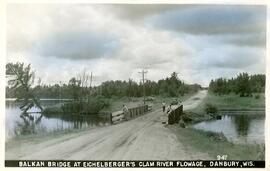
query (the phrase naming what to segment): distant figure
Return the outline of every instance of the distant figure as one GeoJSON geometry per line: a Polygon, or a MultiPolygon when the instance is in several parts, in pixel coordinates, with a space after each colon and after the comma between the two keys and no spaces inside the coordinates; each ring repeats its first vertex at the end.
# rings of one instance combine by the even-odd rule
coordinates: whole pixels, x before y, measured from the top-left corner
{"type": "Polygon", "coordinates": [[[163,114],[165,111],[166,103],[164,101],[162,102],[163,114]]]}
{"type": "Polygon", "coordinates": [[[170,113],[171,109],[172,111],[171,105],[172,104],[170,104],[167,109],[167,113],[170,113]]]}
{"type": "Polygon", "coordinates": [[[127,119],[127,116],[129,112],[128,107],[125,105],[123,105],[123,109],[122,109],[124,114],[124,118],[127,119]]]}

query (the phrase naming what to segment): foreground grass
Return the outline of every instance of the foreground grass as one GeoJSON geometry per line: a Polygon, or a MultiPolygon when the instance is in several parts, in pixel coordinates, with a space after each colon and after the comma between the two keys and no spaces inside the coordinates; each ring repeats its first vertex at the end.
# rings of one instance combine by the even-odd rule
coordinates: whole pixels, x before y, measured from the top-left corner
{"type": "Polygon", "coordinates": [[[261,93],[259,99],[257,99],[254,97],[238,97],[240,96],[235,94],[221,95],[216,95],[210,92],[209,92],[207,96],[202,103],[195,108],[189,111],[199,113],[204,113],[205,105],[207,104],[211,104],[215,106],[219,109],[245,109],[264,108],[265,106],[265,95],[261,93]]]}
{"type": "Polygon", "coordinates": [[[186,146],[190,147],[194,153],[199,152],[208,153],[211,159],[217,159],[217,155],[227,155],[227,160],[264,160],[264,149],[263,145],[259,145],[255,144],[256,145],[246,144],[234,144],[230,142],[223,138],[219,139],[220,135],[215,133],[207,132],[199,130],[195,130],[191,128],[173,128],[176,132],[176,134],[180,141],[186,146]]]}

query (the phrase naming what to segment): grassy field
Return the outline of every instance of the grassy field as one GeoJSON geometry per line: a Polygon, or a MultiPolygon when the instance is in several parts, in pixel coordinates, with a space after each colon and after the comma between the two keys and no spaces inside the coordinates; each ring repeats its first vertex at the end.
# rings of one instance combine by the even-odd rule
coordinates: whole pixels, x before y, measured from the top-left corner
{"type": "Polygon", "coordinates": [[[182,141],[187,148],[189,148],[193,149],[193,151],[203,152],[208,153],[211,158],[213,159],[217,159],[217,155],[227,155],[227,159],[230,160],[263,160],[264,158],[264,147],[261,145],[256,144],[252,145],[246,144],[234,144],[229,142],[225,139],[224,138],[220,138],[220,135],[215,133],[207,132],[199,130],[195,130],[191,128],[186,128],[184,129],[177,126],[171,126],[174,127],[170,129],[173,129],[176,133],[177,137],[182,141]]]}
{"type": "Polygon", "coordinates": [[[206,104],[211,104],[215,106],[219,109],[245,109],[264,108],[265,106],[265,95],[263,94],[259,94],[260,96],[260,98],[256,99],[255,96],[251,97],[239,97],[239,95],[232,94],[217,96],[219,95],[215,95],[212,93],[208,93],[207,97],[204,100],[199,106],[189,111],[199,113],[204,113],[204,109],[206,104]]]}

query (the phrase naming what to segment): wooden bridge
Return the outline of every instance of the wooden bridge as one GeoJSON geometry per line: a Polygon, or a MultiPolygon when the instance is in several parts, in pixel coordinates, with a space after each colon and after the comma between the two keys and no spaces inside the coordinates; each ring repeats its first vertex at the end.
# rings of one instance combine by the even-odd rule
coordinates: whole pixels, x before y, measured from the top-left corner
{"type": "MultiPolygon", "coordinates": [[[[110,114],[110,118],[111,124],[116,124],[126,120],[130,120],[131,119],[147,113],[148,112],[152,110],[152,106],[148,105],[144,105],[140,106],[131,108],[128,109],[128,112],[125,113],[124,111],[118,111],[111,113],[110,114]]],[[[168,114],[168,124],[172,124],[177,123],[180,121],[181,117],[183,114],[183,105],[174,105],[171,107],[171,111],[168,114]]]]}
{"type": "Polygon", "coordinates": [[[144,114],[152,110],[152,106],[148,105],[144,105],[140,106],[131,108],[128,109],[128,112],[125,113],[125,112],[121,110],[122,111],[118,111],[111,113],[110,112],[110,116],[111,124],[115,124],[125,120],[131,120],[129,119],[134,118],[136,117],[144,114]]]}

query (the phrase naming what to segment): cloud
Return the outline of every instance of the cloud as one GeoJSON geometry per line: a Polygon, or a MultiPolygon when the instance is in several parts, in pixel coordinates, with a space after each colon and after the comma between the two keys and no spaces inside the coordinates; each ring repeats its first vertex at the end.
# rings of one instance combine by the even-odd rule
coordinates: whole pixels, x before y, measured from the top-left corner
{"type": "Polygon", "coordinates": [[[134,21],[143,20],[147,17],[157,14],[172,10],[176,9],[180,10],[181,9],[186,9],[192,6],[188,5],[184,5],[170,4],[118,4],[116,5],[105,5],[104,8],[109,9],[107,10],[112,11],[113,15],[117,16],[118,17],[127,21],[134,21]]]}
{"type": "Polygon", "coordinates": [[[266,32],[261,32],[263,33],[252,33],[248,34],[230,35],[224,36],[222,37],[222,41],[225,43],[234,45],[238,46],[247,47],[259,47],[266,48],[266,32]]]}
{"type": "Polygon", "coordinates": [[[139,29],[137,28],[136,30],[122,41],[122,47],[116,57],[120,60],[128,61],[133,68],[163,68],[165,64],[171,64],[176,60],[180,61],[184,59],[185,56],[189,56],[192,52],[192,48],[187,45],[186,42],[180,40],[176,38],[172,38],[168,32],[164,32],[153,30],[139,29]]]}
{"type": "Polygon", "coordinates": [[[248,72],[247,68],[251,66],[255,65],[258,63],[265,62],[265,49],[258,48],[242,47],[228,45],[224,45],[216,46],[215,48],[211,48],[211,44],[209,47],[205,47],[203,50],[196,53],[196,57],[191,58],[190,61],[190,65],[194,64],[194,67],[198,70],[204,71],[211,69],[211,68],[218,69],[216,68],[223,69],[231,69],[233,70],[238,69],[242,69],[247,71],[248,72]]]}
{"type": "Polygon", "coordinates": [[[139,83],[141,76],[138,71],[143,68],[148,68],[147,79],[156,80],[164,78],[176,71],[183,80],[188,83],[199,83],[207,86],[210,80],[219,76],[233,76],[239,72],[260,73],[265,73],[265,7],[261,6],[183,5],[74,5],[44,5],[23,4],[19,5],[8,5],[7,31],[8,53],[8,61],[14,62],[18,60],[30,63],[45,83],[67,82],[72,77],[77,75],[84,67],[89,72],[93,72],[93,84],[96,85],[108,80],[126,80],[130,78],[139,83]]]}
{"type": "Polygon", "coordinates": [[[265,55],[265,53],[264,52],[257,49],[244,48],[238,49],[237,49],[230,47],[231,48],[227,50],[229,52],[227,53],[222,53],[222,52],[226,51],[226,48],[224,48],[218,55],[217,53],[216,59],[212,61],[210,59],[210,65],[214,66],[212,67],[225,68],[233,68],[231,69],[238,68],[246,68],[252,65],[261,59],[263,59],[265,55]]]}
{"type": "Polygon", "coordinates": [[[83,31],[77,30],[76,32],[74,31],[64,32],[51,34],[48,36],[40,40],[36,46],[34,46],[34,51],[38,54],[44,56],[53,56],[62,58],[75,59],[86,59],[99,58],[111,55],[116,51],[119,45],[118,41],[110,35],[106,33],[99,32],[83,31]]]}
{"type": "Polygon", "coordinates": [[[266,28],[266,6],[227,6],[213,5],[211,6],[207,5],[203,5],[199,7],[190,8],[186,10],[174,10],[164,13],[150,17],[149,21],[152,25],[152,27],[157,27],[165,29],[197,35],[207,35],[228,34],[251,33],[261,32],[265,32],[266,28]]]}

